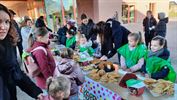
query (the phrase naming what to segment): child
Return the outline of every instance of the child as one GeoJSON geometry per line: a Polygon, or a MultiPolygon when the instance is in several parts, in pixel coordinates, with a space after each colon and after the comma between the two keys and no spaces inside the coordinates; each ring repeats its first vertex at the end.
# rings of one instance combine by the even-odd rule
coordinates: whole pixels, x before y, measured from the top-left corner
{"type": "Polygon", "coordinates": [[[120,62],[121,66],[122,69],[130,72],[135,72],[139,70],[140,68],[141,70],[141,68],[144,63],[144,57],[146,53],[147,49],[146,51],[146,47],[143,43],[142,45],[141,38],[141,33],[137,34],[139,33],[132,33],[128,35],[128,44],[125,45],[117,50],[118,52],[121,56],[120,62]]]}
{"type": "Polygon", "coordinates": [[[91,48],[92,44],[92,41],[88,41],[87,43],[87,40],[84,34],[81,34],[79,41],[79,52],[86,52],[87,53],[91,56],[93,56],[94,51],[92,47],[91,48]]]}
{"type": "Polygon", "coordinates": [[[31,53],[37,65],[39,66],[40,74],[38,74],[35,78],[37,86],[41,87],[40,88],[45,90],[46,88],[46,80],[51,76],[53,76],[53,73],[55,69],[56,65],[54,59],[48,46],[49,44],[49,31],[44,27],[39,27],[41,28],[36,28],[33,35],[30,35],[29,40],[32,43],[29,43],[29,46],[32,46],[26,51],[30,53],[31,53]],[[38,48],[38,50],[36,50],[34,49],[38,48]],[[39,48],[40,46],[40,50],[39,48]]]}
{"type": "Polygon", "coordinates": [[[151,42],[151,50],[148,52],[146,62],[143,66],[142,69],[143,74],[144,73],[148,73],[144,75],[147,77],[150,77],[154,79],[163,79],[168,80],[174,82],[175,82],[176,78],[176,74],[171,64],[170,63],[169,58],[170,54],[168,50],[167,49],[167,44],[165,38],[160,36],[157,36],[153,38],[151,42]]]}
{"type": "Polygon", "coordinates": [[[78,86],[83,84],[84,82],[84,76],[78,64],[73,60],[72,59],[74,53],[72,49],[68,48],[65,48],[60,51],[60,55],[63,59],[61,61],[57,66],[55,70],[54,76],[58,76],[62,75],[66,76],[70,79],[71,83],[71,89],[70,100],[78,100],[78,86]]]}
{"type": "Polygon", "coordinates": [[[67,49],[68,48],[72,48],[74,51],[76,43],[76,39],[75,34],[76,36],[76,31],[75,27],[71,27],[67,32],[66,37],[67,37],[66,44],[67,49]]]}
{"type": "Polygon", "coordinates": [[[71,83],[69,79],[63,76],[58,76],[60,77],[53,78],[51,77],[47,79],[47,86],[48,94],[50,94],[46,96],[41,100],[63,100],[69,98],[70,92],[71,83]]]}

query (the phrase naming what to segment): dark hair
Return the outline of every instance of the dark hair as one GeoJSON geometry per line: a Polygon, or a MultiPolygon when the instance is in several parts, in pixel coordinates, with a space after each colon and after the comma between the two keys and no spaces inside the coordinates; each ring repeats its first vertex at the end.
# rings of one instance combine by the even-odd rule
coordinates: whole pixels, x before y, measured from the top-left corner
{"type": "Polygon", "coordinates": [[[152,16],[152,11],[150,10],[148,10],[147,13],[150,13],[152,16]]]}
{"type": "Polygon", "coordinates": [[[10,40],[12,44],[12,45],[16,45],[19,37],[18,36],[17,32],[13,24],[12,23],[12,18],[10,17],[12,17],[8,9],[6,8],[8,7],[3,6],[5,5],[0,4],[0,11],[4,11],[5,12],[9,15],[10,19],[10,26],[7,36],[10,40]]]}
{"type": "Polygon", "coordinates": [[[28,21],[33,21],[31,19],[27,18],[23,21],[25,21],[26,24],[28,21]]]}
{"type": "Polygon", "coordinates": [[[9,11],[12,15],[16,15],[16,13],[11,9],[9,9],[9,11]]]}
{"type": "Polygon", "coordinates": [[[142,41],[142,37],[141,32],[137,33],[131,33],[127,36],[130,37],[134,37],[134,38],[136,42],[137,40],[138,44],[144,43],[142,41]]]}
{"type": "Polygon", "coordinates": [[[105,43],[109,36],[110,37],[112,34],[112,29],[109,24],[110,23],[106,23],[103,21],[101,21],[97,23],[96,26],[95,25],[93,31],[98,33],[100,35],[101,43],[102,45],[104,41],[105,43]]]}
{"type": "Polygon", "coordinates": [[[159,45],[161,46],[165,46],[162,48],[167,48],[167,41],[164,37],[157,35],[159,36],[155,36],[152,40],[153,41],[159,41],[159,45]]]}
{"type": "Polygon", "coordinates": [[[81,16],[81,20],[88,18],[87,17],[85,13],[84,12],[81,16]]]}
{"type": "Polygon", "coordinates": [[[47,34],[48,34],[49,31],[45,28],[47,27],[38,27],[40,28],[35,28],[34,32],[32,33],[34,34],[30,34],[28,41],[29,47],[33,47],[32,46],[36,40],[37,35],[38,36],[42,36],[43,37],[47,34]]]}
{"type": "Polygon", "coordinates": [[[76,27],[72,27],[66,32],[70,35],[76,35],[76,27]]]}
{"type": "Polygon", "coordinates": [[[35,27],[39,28],[37,27],[46,27],[44,20],[45,19],[43,19],[39,17],[36,21],[35,26],[35,27]]]}

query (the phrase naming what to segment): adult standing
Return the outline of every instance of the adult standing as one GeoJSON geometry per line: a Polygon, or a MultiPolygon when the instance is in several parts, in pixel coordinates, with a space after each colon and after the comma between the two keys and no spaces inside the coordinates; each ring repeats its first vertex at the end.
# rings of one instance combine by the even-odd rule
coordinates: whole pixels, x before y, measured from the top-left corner
{"type": "MultiPolygon", "coordinates": [[[[19,39],[18,40],[17,45],[20,55],[21,58],[23,51],[22,40],[23,42],[21,32],[19,26],[15,20],[14,21],[14,17],[16,14],[13,10],[9,9],[9,11],[12,17],[11,16],[12,20],[12,23],[15,27],[16,28],[19,39]]],[[[15,50],[16,54],[17,54],[16,48],[15,50]]]]}
{"type": "Polygon", "coordinates": [[[25,24],[21,29],[21,33],[23,41],[22,43],[23,47],[23,50],[26,50],[28,47],[28,39],[31,33],[30,34],[32,23],[31,19],[25,19],[25,24]]]}
{"type": "MultiPolygon", "coordinates": [[[[14,51],[14,47],[16,46],[18,39],[18,37],[15,28],[12,23],[11,15],[7,8],[4,5],[0,4],[0,66],[0,83],[3,83],[5,89],[4,92],[9,93],[9,99],[6,98],[1,100],[17,100],[16,93],[16,86],[18,86],[21,90],[25,92],[32,97],[37,99],[40,95],[42,93],[41,89],[34,84],[30,79],[30,78],[25,75],[21,70],[17,60],[16,55],[14,51]]],[[[4,96],[1,96],[2,93],[0,93],[0,98],[4,96]]]]}
{"type": "Polygon", "coordinates": [[[155,28],[157,23],[155,18],[153,16],[151,11],[149,11],[151,10],[147,11],[146,16],[143,21],[143,27],[145,34],[145,41],[147,48],[149,45],[149,44],[154,36],[155,36],[155,28]]]}
{"type": "Polygon", "coordinates": [[[88,19],[86,14],[82,14],[81,16],[81,20],[82,22],[80,28],[79,26],[79,30],[81,34],[85,34],[85,35],[88,41],[90,39],[93,33],[92,34],[93,30],[92,32],[93,27],[95,24],[94,25],[93,20],[89,19],[88,19]]]}
{"type": "Polygon", "coordinates": [[[156,34],[162,36],[162,37],[166,37],[166,23],[168,23],[168,18],[169,17],[165,18],[165,13],[161,12],[162,13],[158,13],[158,17],[159,21],[155,29],[156,34]]]}
{"type": "Polygon", "coordinates": [[[101,42],[101,53],[102,55],[101,60],[108,60],[106,59],[110,58],[116,54],[118,48],[122,46],[127,43],[128,43],[127,37],[130,32],[129,30],[122,26],[121,26],[120,22],[117,21],[113,19],[108,19],[107,22],[104,22],[102,21],[96,24],[96,30],[100,38],[101,42]]]}

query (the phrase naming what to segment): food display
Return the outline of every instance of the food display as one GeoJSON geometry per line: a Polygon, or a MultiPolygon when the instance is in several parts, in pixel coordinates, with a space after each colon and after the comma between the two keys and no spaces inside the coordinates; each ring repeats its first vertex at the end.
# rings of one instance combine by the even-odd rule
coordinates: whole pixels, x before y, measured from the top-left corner
{"type": "Polygon", "coordinates": [[[91,61],[90,62],[90,63],[96,65],[97,70],[98,69],[102,69],[106,71],[107,72],[111,72],[115,70],[113,63],[109,61],[103,61],[99,59],[95,59],[91,61]]]}
{"type": "Polygon", "coordinates": [[[172,82],[161,79],[157,80],[151,79],[147,79],[143,81],[145,82],[144,83],[148,86],[147,87],[150,91],[152,95],[158,97],[156,96],[161,96],[166,94],[169,95],[173,95],[174,93],[174,83],[172,83],[172,82]]]}
{"type": "Polygon", "coordinates": [[[93,80],[102,82],[107,83],[109,83],[118,82],[118,78],[122,77],[117,73],[115,72],[107,72],[107,73],[102,69],[100,70],[92,70],[89,74],[89,75],[93,80]]]}

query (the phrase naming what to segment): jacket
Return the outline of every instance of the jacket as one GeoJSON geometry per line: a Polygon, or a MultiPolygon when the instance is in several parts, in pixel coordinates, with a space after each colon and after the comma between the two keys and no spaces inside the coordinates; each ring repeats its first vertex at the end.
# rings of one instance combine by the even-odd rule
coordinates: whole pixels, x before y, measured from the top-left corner
{"type": "Polygon", "coordinates": [[[67,30],[68,30],[66,26],[65,26],[61,28],[60,28],[57,33],[58,35],[58,40],[60,44],[65,45],[66,43],[66,38],[67,40],[66,35],[67,30]]]}
{"type": "Polygon", "coordinates": [[[166,25],[168,22],[168,18],[163,18],[165,19],[160,19],[155,29],[157,35],[159,35],[163,37],[167,36],[166,35],[166,25]]]}
{"type": "MultiPolygon", "coordinates": [[[[16,93],[16,86],[17,86],[23,91],[32,97],[37,99],[37,97],[41,92],[42,94],[42,90],[38,87],[31,81],[29,77],[27,77],[25,73],[22,72],[19,65],[14,51],[14,47],[9,40],[11,39],[9,38],[8,34],[4,40],[0,40],[0,76],[1,76],[3,80],[1,81],[4,81],[3,86],[4,84],[4,88],[8,87],[8,90],[6,89],[5,88],[6,92],[9,92],[9,96],[10,100],[17,100],[16,93]]],[[[8,95],[7,93],[6,95],[8,95]]],[[[0,96],[1,98],[1,94],[0,96]]]]}
{"type": "Polygon", "coordinates": [[[73,60],[72,59],[68,59],[64,58],[57,66],[55,70],[54,76],[65,75],[71,80],[71,88],[70,95],[73,95],[78,93],[78,86],[82,85],[84,82],[84,76],[81,70],[79,65],[73,60]]]}
{"type": "Polygon", "coordinates": [[[155,30],[154,29],[150,30],[148,29],[153,26],[155,27],[157,24],[156,19],[153,17],[150,18],[150,21],[148,17],[147,17],[145,18],[144,18],[143,22],[144,32],[145,30],[145,35],[148,34],[146,35],[150,34],[154,34],[155,30]]]}
{"type": "MultiPolygon", "coordinates": [[[[127,39],[129,32],[130,34],[130,31],[124,27],[119,24],[121,23],[117,21],[112,19],[107,19],[112,21],[112,25],[111,26],[113,27],[110,27],[111,29],[112,34],[108,39],[106,35],[105,37],[105,41],[101,44],[102,46],[100,47],[102,47],[101,51],[102,55],[106,55],[109,59],[110,58],[116,54],[118,48],[119,48],[127,43],[128,43],[128,37],[127,39]]],[[[110,35],[109,32],[108,35],[110,35]]]]}
{"type": "Polygon", "coordinates": [[[94,38],[92,31],[93,32],[92,30],[94,25],[94,23],[92,22],[90,22],[86,25],[82,23],[80,27],[79,28],[79,29],[81,33],[81,34],[85,34],[85,35],[88,41],[90,38],[94,38]]]}
{"type": "Polygon", "coordinates": [[[35,48],[39,46],[41,46],[45,48],[47,52],[47,56],[43,50],[37,50],[32,53],[32,54],[34,58],[34,59],[40,68],[41,74],[40,74],[35,78],[37,83],[37,87],[38,86],[43,89],[47,88],[46,87],[46,83],[47,77],[48,79],[51,75],[52,76],[56,66],[55,63],[54,59],[48,47],[48,44],[47,44],[40,42],[35,42],[32,47],[27,50],[27,52],[30,52],[35,48]]]}

